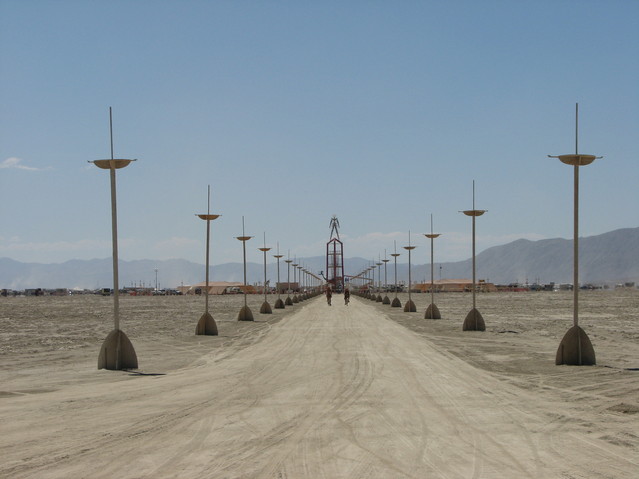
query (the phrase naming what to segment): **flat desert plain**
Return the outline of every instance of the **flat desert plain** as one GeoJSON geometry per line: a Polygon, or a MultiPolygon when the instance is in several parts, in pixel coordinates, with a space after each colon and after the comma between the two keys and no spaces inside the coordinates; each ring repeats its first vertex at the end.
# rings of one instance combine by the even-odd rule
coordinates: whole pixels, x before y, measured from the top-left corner
{"type": "MultiPolygon", "coordinates": [[[[218,325],[220,336],[194,336],[195,326],[204,309],[203,297],[121,297],[121,328],[130,337],[139,358],[138,371],[109,371],[96,369],[100,345],[113,326],[112,298],[95,296],[0,298],[0,477],[29,478],[637,478],[639,469],[639,290],[585,291],[580,294],[580,324],[591,338],[597,357],[597,366],[554,366],[557,345],[572,323],[572,292],[487,293],[477,295],[477,306],[486,323],[486,332],[462,332],[462,322],[472,305],[472,296],[462,293],[436,294],[442,320],[422,319],[431,295],[413,293],[417,314],[354,296],[347,307],[336,294],[330,307],[321,295],[267,315],[258,314],[263,296],[247,297],[256,322],[236,322],[243,296],[218,296],[210,298],[210,309],[218,325]]],[[[399,294],[403,305],[408,295],[399,294]]]]}

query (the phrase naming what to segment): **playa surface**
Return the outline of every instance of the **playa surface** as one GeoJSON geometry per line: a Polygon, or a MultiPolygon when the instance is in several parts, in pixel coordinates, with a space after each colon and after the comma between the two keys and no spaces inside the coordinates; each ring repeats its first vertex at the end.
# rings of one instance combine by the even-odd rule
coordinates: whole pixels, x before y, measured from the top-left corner
{"type": "Polygon", "coordinates": [[[485,332],[461,332],[462,321],[473,303],[470,294],[440,294],[435,297],[443,320],[422,319],[431,295],[412,294],[418,310],[415,314],[355,296],[347,307],[336,294],[330,308],[322,296],[260,316],[261,296],[248,296],[256,322],[235,322],[242,296],[211,297],[210,308],[220,331],[219,337],[194,336],[195,326],[204,309],[204,297],[121,297],[121,326],[137,350],[139,371],[96,370],[99,347],[112,327],[112,299],[95,296],[28,298],[0,298],[0,477],[185,478],[635,478],[639,463],[639,290],[583,292],[580,296],[580,323],[594,344],[598,365],[590,367],[554,366],[558,342],[572,324],[572,293],[564,292],[479,294],[476,302],[488,327],[485,332]]]}

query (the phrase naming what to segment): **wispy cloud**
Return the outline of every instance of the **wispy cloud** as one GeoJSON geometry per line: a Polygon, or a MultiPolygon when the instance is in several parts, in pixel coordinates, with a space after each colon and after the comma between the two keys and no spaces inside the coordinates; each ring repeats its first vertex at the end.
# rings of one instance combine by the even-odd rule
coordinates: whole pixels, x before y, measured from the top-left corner
{"type": "Polygon", "coordinates": [[[0,169],[18,169],[30,171],[40,171],[45,170],[51,168],[41,168],[33,167],[22,164],[22,159],[15,157],[11,157],[6,159],[0,163],[0,169]]]}

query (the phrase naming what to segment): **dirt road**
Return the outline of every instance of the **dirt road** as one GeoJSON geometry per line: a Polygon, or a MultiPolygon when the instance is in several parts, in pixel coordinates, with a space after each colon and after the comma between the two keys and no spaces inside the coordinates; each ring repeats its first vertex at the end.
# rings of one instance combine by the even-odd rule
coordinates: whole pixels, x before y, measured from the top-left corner
{"type": "Polygon", "coordinates": [[[240,347],[216,348],[185,367],[157,375],[102,371],[91,373],[101,378],[88,385],[73,381],[53,391],[4,397],[0,401],[0,477],[77,478],[302,478],[635,478],[639,459],[628,454],[628,448],[593,438],[584,432],[584,423],[595,420],[576,412],[563,395],[524,390],[466,362],[436,344],[389,319],[375,305],[355,297],[347,308],[337,299],[330,308],[322,297],[303,303],[296,312],[261,330],[261,339],[240,347]],[[126,380],[110,380],[116,375],[126,380]]]}

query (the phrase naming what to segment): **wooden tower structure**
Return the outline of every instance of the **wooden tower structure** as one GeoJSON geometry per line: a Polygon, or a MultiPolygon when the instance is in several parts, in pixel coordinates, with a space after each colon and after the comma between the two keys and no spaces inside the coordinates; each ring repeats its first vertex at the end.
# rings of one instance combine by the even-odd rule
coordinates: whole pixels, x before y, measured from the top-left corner
{"type": "Polygon", "coordinates": [[[326,278],[327,282],[335,292],[342,292],[344,288],[344,278],[343,244],[339,237],[339,222],[336,215],[333,215],[330,224],[331,232],[329,241],[327,242],[326,259],[326,278]]]}

